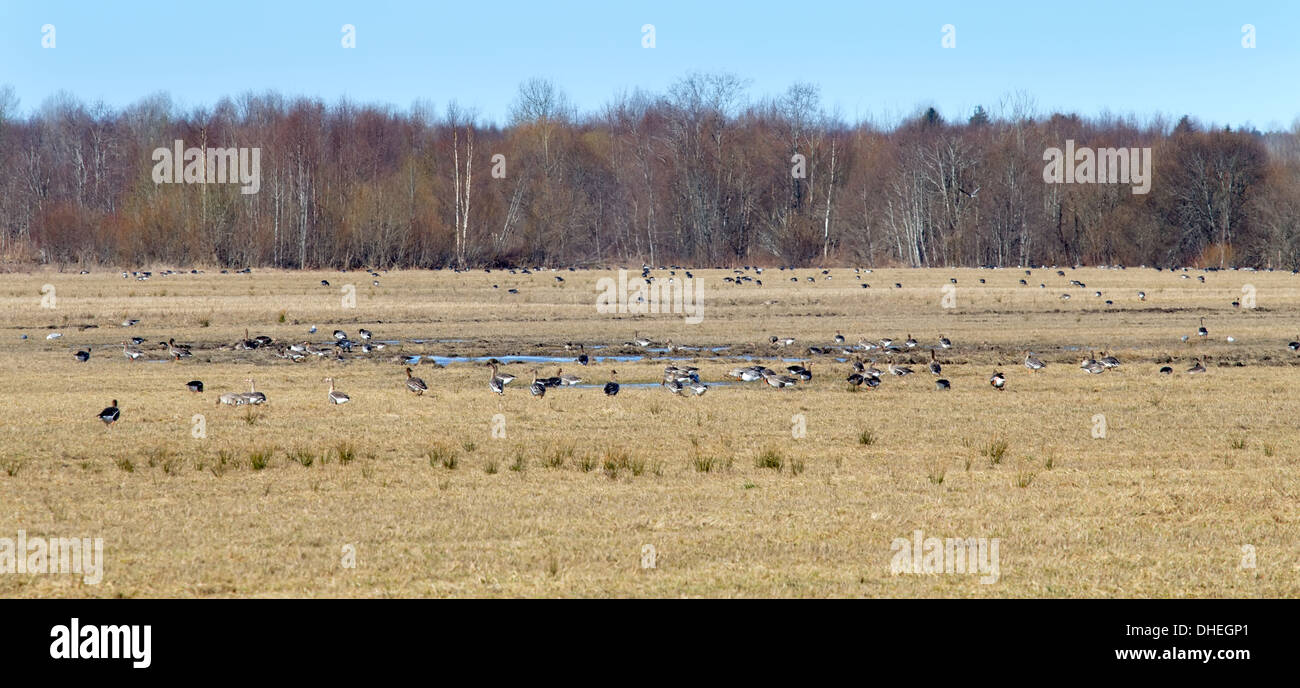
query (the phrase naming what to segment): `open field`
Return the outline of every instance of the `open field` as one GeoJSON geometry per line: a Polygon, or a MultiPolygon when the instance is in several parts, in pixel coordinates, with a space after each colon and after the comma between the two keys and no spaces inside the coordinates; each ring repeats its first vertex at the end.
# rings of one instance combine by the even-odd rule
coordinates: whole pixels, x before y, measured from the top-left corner
{"type": "Polygon", "coordinates": [[[723,283],[730,270],[693,270],[705,288],[698,325],[677,314],[639,315],[598,313],[596,281],[614,272],[401,271],[372,276],[334,271],[179,274],[138,281],[114,272],[0,274],[0,536],[102,537],[106,570],[98,586],[71,575],[0,574],[0,596],[1102,596],[1291,597],[1300,594],[1300,358],[1286,346],[1300,332],[1300,276],[1289,273],[1068,269],[1023,269],[829,270],[763,271],[764,286],[723,283]],[[650,359],[562,365],[599,386],[616,367],[623,392],[608,399],[598,387],[550,389],[543,399],[528,395],[532,364],[510,363],[502,369],[519,378],[498,398],[481,363],[417,364],[430,392],[419,398],[404,389],[403,356],[574,356],[563,343],[583,341],[590,356],[647,354],[629,342],[636,332],[655,341],[722,351],[650,352],[650,359]],[[892,543],[919,530],[927,537],[1000,539],[998,580],[982,585],[979,574],[891,574],[892,543]],[[787,358],[810,362],[814,379],[787,390],[756,382],[714,386],[702,397],[677,397],[659,387],[665,356],[684,357],[710,383],[756,356],[775,369],[787,358]],[[838,329],[848,340],[916,337],[920,346],[896,357],[917,373],[852,392],[844,353],[805,356],[808,345],[830,347],[838,329]],[[379,352],[290,362],[266,350],[230,350],[245,331],[283,342],[327,343],[334,328],[400,341],[379,352]],[[940,334],[954,343],[938,353],[953,390],[939,393],[925,365],[940,334]],[[220,393],[247,391],[247,377],[270,399],[259,407],[217,405],[220,393]],[[1118,356],[1121,367],[1093,376],[1078,367],[1090,350],[1118,356]],[[194,345],[194,357],[172,363],[157,344],[171,338],[194,345]],[[112,399],[120,400],[121,422],[107,429],[95,416],[112,399]],[[120,342],[143,336],[145,361],[127,361],[120,342]],[[352,402],[330,406],[324,377],[333,377],[352,402]],[[1028,349],[1049,364],[1036,374],[1021,364],[1028,349]],[[1248,284],[1258,307],[1233,308],[1248,284]],[[987,384],[995,369],[1008,375],[1003,393],[987,384]],[[654,546],[655,568],[642,568],[643,546],[654,546]],[[344,307],[344,285],[355,285],[355,307],[344,307]],[[205,382],[203,394],[185,391],[191,378],[205,382]],[[1184,373],[1198,355],[1208,372],[1184,373]],[[769,336],[797,340],[778,351],[769,336]],[[71,354],[92,346],[86,364],[71,354]],[[1202,316],[1210,335],[1195,335],[1202,316]],[[1252,547],[1256,567],[1242,567],[1252,547]]]}

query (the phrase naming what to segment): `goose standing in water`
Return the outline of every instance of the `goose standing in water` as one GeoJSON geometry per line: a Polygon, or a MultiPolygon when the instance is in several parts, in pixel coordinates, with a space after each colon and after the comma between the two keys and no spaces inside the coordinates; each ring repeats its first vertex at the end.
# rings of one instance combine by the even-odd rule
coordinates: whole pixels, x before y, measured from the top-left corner
{"type": "Polygon", "coordinates": [[[611,370],[610,381],[605,384],[603,390],[606,396],[615,396],[619,393],[620,385],[616,380],[617,370],[611,370]]]}
{"type": "Polygon", "coordinates": [[[1037,371],[1046,367],[1046,364],[1038,358],[1033,356],[1031,352],[1027,352],[1024,361],[1024,365],[1032,371],[1037,371]]]}
{"type": "Polygon", "coordinates": [[[1006,379],[1005,375],[1001,372],[995,372],[989,380],[991,386],[998,391],[1002,391],[1005,389],[1006,379]]]}
{"type": "Polygon", "coordinates": [[[942,368],[941,364],[937,360],[935,352],[932,348],[931,351],[931,361],[928,365],[928,369],[933,375],[937,376],[941,374],[942,368]]]}
{"type": "Polygon", "coordinates": [[[187,345],[177,345],[173,337],[168,340],[167,346],[169,355],[173,357],[173,360],[178,362],[182,358],[193,356],[190,349],[187,345]]]}
{"type": "Polygon", "coordinates": [[[196,393],[201,393],[204,388],[203,382],[199,380],[192,380],[186,383],[186,388],[190,391],[196,393]]]}
{"type": "Polygon", "coordinates": [[[428,389],[426,384],[421,378],[412,376],[412,369],[406,366],[407,379],[405,383],[407,388],[418,396],[421,396],[428,389]]]}
{"type": "Polygon", "coordinates": [[[75,360],[79,362],[86,362],[89,360],[91,353],[91,349],[92,348],[88,347],[84,350],[77,351],[74,355],[75,360]]]}
{"type": "Polygon", "coordinates": [[[581,377],[570,374],[563,374],[562,369],[557,368],[557,377],[560,382],[560,386],[573,386],[581,383],[584,381],[581,377]]]}
{"type": "Polygon", "coordinates": [[[1199,359],[1193,359],[1193,366],[1189,368],[1186,372],[1189,374],[1194,374],[1205,373],[1207,369],[1204,367],[1199,359]]]}
{"type": "Polygon", "coordinates": [[[120,410],[118,407],[118,402],[115,398],[109,407],[102,410],[97,416],[98,419],[105,423],[106,427],[111,425],[120,419],[120,410]]]}
{"type": "Polygon", "coordinates": [[[143,354],[140,350],[132,347],[129,347],[125,341],[122,345],[123,349],[123,353],[126,358],[132,361],[139,359],[143,354]]]}
{"type": "Polygon", "coordinates": [[[324,379],[330,384],[328,395],[329,402],[336,405],[347,404],[350,400],[349,395],[335,390],[334,379],[331,377],[324,379]]]}

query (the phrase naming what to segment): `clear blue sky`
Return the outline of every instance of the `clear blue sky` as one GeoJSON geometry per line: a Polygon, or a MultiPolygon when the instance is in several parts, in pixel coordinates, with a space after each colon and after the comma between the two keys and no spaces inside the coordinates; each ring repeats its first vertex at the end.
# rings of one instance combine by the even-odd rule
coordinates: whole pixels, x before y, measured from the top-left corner
{"type": "Polygon", "coordinates": [[[1035,96],[1038,112],[1192,115],[1209,123],[1288,128],[1300,114],[1300,3],[1292,0],[1031,2],[858,1],[824,0],[726,2],[512,1],[344,2],[128,0],[0,0],[0,83],[13,85],[26,113],[58,90],[117,106],[166,90],[181,107],[210,105],[222,96],[261,90],[407,107],[417,99],[431,100],[440,111],[453,98],[489,120],[503,121],[519,82],[533,76],[551,78],[584,110],[596,110],[616,92],[638,88],[659,92],[691,70],[728,71],[748,80],[750,97],[778,94],[794,81],[811,81],[822,88],[823,104],[850,121],[869,118],[884,124],[931,104],[947,116],[966,116],[977,103],[993,110],[1000,96],[1019,89],[1035,96]],[[342,24],[357,26],[357,49],[341,48],[342,24]],[[41,49],[41,26],[55,25],[56,49],[41,49]],[[942,25],[956,26],[956,49],[941,48],[942,25]],[[1241,26],[1255,25],[1257,48],[1243,49],[1241,26]],[[656,48],[643,50],[641,26],[655,25],[656,48]]]}

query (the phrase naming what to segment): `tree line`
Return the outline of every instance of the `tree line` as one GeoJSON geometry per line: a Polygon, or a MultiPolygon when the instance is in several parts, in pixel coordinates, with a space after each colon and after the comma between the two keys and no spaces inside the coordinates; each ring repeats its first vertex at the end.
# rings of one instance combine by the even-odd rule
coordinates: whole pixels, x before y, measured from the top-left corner
{"type": "Polygon", "coordinates": [[[690,74],[661,93],[621,93],[594,112],[578,112],[555,83],[537,78],[521,84],[504,125],[482,121],[471,108],[418,102],[406,110],[265,93],[223,99],[214,105],[182,111],[161,93],[117,110],[60,93],[24,117],[10,88],[0,90],[0,260],[10,263],[316,268],[651,264],[936,266],[1090,264],[1300,267],[1300,120],[1287,132],[1205,126],[1195,120],[1037,113],[1032,98],[1016,93],[952,119],[929,107],[888,126],[847,122],[824,108],[816,85],[798,83],[776,97],[750,98],[745,81],[727,74],[690,74]],[[261,174],[254,194],[235,184],[155,183],[156,149],[171,149],[178,139],[187,148],[258,148],[261,174]],[[1147,194],[1119,183],[1047,183],[1045,150],[1071,146],[1147,150],[1153,165],[1147,194]]]}

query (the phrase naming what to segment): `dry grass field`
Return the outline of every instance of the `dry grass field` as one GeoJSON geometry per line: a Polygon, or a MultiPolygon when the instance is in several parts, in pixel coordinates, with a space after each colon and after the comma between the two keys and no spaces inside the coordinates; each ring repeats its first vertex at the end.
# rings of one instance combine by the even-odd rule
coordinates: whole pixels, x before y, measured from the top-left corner
{"type": "Polygon", "coordinates": [[[702,322],[689,325],[681,314],[598,313],[596,283],[613,272],[395,271],[374,278],[360,271],[177,274],[138,281],[111,271],[0,274],[0,536],[103,537],[105,571],[97,586],[72,575],[0,574],[0,597],[486,596],[1291,597],[1300,593],[1300,370],[1287,344],[1300,332],[1300,276],[1289,273],[1079,269],[1018,270],[829,270],[763,271],[763,286],[723,282],[730,270],[693,271],[704,286],[702,322]],[[563,344],[582,341],[590,356],[647,355],[629,342],[635,333],[703,350],[651,351],[648,359],[561,365],[598,386],[527,393],[533,364],[511,362],[502,369],[519,377],[500,398],[491,392],[483,364],[422,362],[414,368],[430,389],[420,398],[405,390],[404,356],[575,356],[563,344]],[[999,578],[985,585],[977,574],[893,574],[891,543],[919,531],[938,538],[998,538],[999,578]],[[845,353],[806,355],[807,346],[830,346],[837,329],[849,340],[916,337],[920,346],[895,358],[913,364],[916,374],[853,392],[845,353]],[[810,362],[814,379],[787,390],[754,383],[716,384],[702,397],[676,397],[658,386],[668,355],[715,383],[754,357],[777,369],[785,358],[810,362]],[[382,351],[291,362],[267,350],[231,350],[246,330],[282,342],[328,343],[335,328],[398,341],[382,351]],[[954,343],[938,353],[952,390],[939,392],[924,365],[940,334],[954,343]],[[245,391],[251,377],[269,401],[256,407],[218,405],[218,394],[245,391]],[[1090,350],[1118,356],[1121,367],[1093,376],[1078,367],[1090,350]],[[171,363],[158,344],[171,337],[195,345],[194,357],[171,363]],[[127,361],[120,343],[133,335],[145,338],[143,360],[127,361]],[[122,420],[108,429],[95,415],[115,398],[122,420]],[[328,404],[326,376],[352,398],[346,406],[328,404]],[[611,399],[600,391],[613,367],[625,388],[611,399]],[[1021,364],[1028,349],[1049,364],[1036,374],[1021,364]],[[1252,285],[1256,308],[1231,306],[1252,285]],[[1002,393],[987,384],[996,369],[1009,378],[1002,393]],[[1197,355],[1207,360],[1205,374],[1184,373],[1197,355]],[[794,337],[795,344],[775,350],[768,337],[794,337]],[[642,567],[644,546],[654,547],[654,568],[642,567]],[[355,307],[344,307],[345,285],[355,285],[355,307]],[[191,378],[206,383],[201,395],[184,389],[191,378]],[[89,345],[89,362],[72,358],[89,345]]]}

